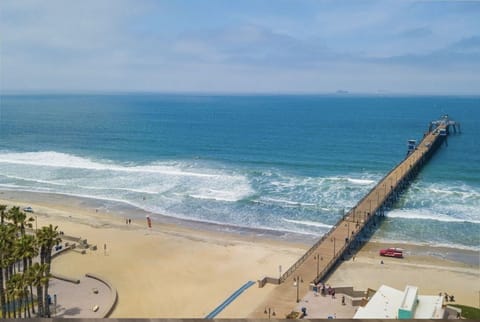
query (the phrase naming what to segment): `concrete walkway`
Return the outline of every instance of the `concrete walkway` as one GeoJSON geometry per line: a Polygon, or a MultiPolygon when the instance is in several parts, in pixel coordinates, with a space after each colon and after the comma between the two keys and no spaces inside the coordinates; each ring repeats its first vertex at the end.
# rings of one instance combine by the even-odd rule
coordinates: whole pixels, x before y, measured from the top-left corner
{"type": "Polygon", "coordinates": [[[107,316],[116,302],[116,290],[112,290],[108,285],[96,279],[85,276],[79,279],[81,281],[78,284],[54,278],[50,280],[49,292],[52,296],[51,317],[74,318],[103,318],[107,316]],[[54,305],[54,298],[56,294],[57,306],[54,305]],[[99,306],[96,311],[93,309],[99,306]]]}
{"type": "Polygon", "coordinates": [[[330,318],[345,319],[352,319],[358,307],[351,305],[347,300],[345,305],[342,305],[342,294],[336,294],[334,299],[329,295],[322,296],[321,294],[315,295],[314,291],[309,291],[294,308],[293,311],[301,312],[301,307],[306,307],[307,311],[306,319],[326,319],[330,318]]]}

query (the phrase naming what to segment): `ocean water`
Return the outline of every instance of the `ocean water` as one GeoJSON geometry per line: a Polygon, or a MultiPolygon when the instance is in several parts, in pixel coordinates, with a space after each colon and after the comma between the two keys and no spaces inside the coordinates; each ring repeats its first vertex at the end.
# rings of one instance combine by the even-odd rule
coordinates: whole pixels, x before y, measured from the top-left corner
{"type": "Polygon", "coordinates": [[[431,121],[446,113],[461,123],[462,134],[448,137],[448,145],[439,150],[387,216],[373,238],[378,240],[439,245],[480,250],[480,97],[294,96],[234,96],[139,94],[117,94],[113,95],[2,95],[0,102],[0,189],[59,193],[125,203],[151,212],[153,217],[161,215],[229,226],[295,233],[319,238],[338,220],[343,209],[347,210],[356,204],[385,174],[405,157],[407,139],[420,139],[431,121]]]}

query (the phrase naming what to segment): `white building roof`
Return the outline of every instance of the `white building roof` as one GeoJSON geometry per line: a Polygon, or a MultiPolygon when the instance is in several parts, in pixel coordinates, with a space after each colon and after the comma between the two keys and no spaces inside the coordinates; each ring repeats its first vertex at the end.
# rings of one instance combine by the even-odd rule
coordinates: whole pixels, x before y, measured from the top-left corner
{"type": "MultiPolygon", "coordinates": [[[[365,307],[359,307],[353,318],[356,319],[398,319],[398,310],[406,300],[407,302],[412,303],[413,294],[416,294],[417,288],[410,286],[406,287],[405,291],[401,291],[385,285],[382,285],[372,297],[365,307]]],[[[420,319],[443,318],[443,310],[442,306],[444,297],[436,295],[435,296],[417,295],[418,303],[414,312],[413,319],[420,319]]]]}
{"type": "Polygon", "coordinates": [[[419,301],[414,315],[414,319],[433,319],[431,318],[439,319],[443,318],[444,309],[442,308],[443,302],[443,297],[438,295],[434,296],[429,296],[419,295],[418,298],[419,301]]]}

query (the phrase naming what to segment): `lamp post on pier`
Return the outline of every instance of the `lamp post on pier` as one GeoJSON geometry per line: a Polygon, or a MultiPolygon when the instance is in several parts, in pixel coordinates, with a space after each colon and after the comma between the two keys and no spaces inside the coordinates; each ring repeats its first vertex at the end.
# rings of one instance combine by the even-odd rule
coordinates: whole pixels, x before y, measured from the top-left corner
{"type": "Polygon", "coordinates": [[[336,241],[335,237],[332,237],[331,240],[332,243],[333,241],[333,257],[335,257],[336,253],[335,249],[336,247],[335,248],[336,241]]]}
{"type": "Polygon", "coordinates": [[[296,289],[297,287],[297,291],[296,296],[297,294],[296,300],[297,304],[300,300],[299,297],[299,287],[300,283],[303,283],[303,279],[299,276],[295,277],[297,278],[294,278],[296,289]]]}
{"type": "Polygon", "coordinates": [[[264,313],[264,314],[268,314],[268,319],[272,318],[270,317],[273,316],[275,317],[276,315],[274,308],[269,307],[267,308],[266,306],[264,313]]]}
{"type": "Polygon", "coordinates": [[[319,261],[322,260],[323,262],[323,257],[320,257],[318,253],[317,253],[314,258],[317,262],[317,273],[316,275],[318,278],[319,274],[319,261]]]}

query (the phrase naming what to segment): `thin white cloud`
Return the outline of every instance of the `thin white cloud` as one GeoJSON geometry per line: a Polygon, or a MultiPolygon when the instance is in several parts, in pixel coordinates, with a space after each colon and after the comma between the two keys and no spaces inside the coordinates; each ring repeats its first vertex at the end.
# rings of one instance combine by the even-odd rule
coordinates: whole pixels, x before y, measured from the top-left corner
{"type": "Polygon", "coordinates": [[[441,75],[444,79],[435,82],[437,91],[447,90],[480,92],[480,61],[476,45],[480,23],[476,18],[480,5],[475,4],[459,5],[452,8],[451,3],[433,5],[416,1],[298,1],[293,8],[290,2],[279,2],[279,10],[270,10],[277,1],[235,3],[235,12],[228,11],[226,5],[213,8],[208,4],[155,1],[112,0],[106,1],[16,1],[4,0],[0,2],[1,60],[1,90],[56,90],[138,90],[161,91],[230,91],[237,92],[260,91],[327,92],[341,88],[353,91],[376,91],[379,87],[394,91],[433,91],[432,83],[424,82],[429,76],[435,79],[441,75]]]}

